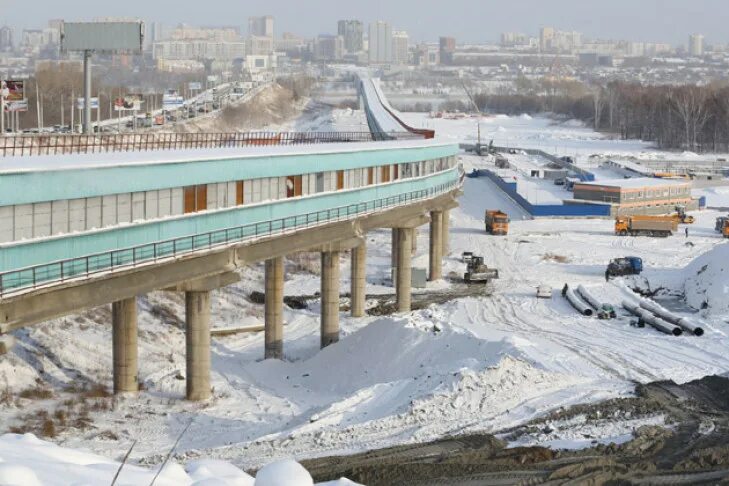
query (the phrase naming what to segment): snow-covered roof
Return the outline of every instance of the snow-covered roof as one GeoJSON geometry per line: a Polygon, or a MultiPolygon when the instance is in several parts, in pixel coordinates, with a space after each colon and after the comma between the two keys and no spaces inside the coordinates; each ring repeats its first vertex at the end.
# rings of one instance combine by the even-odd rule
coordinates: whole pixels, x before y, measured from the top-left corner
{"type": "Polygon", "coordinates": [[[446,141],[414,139],[416,140],[372,142],[353,142],[301,145],[255,146],[228,148],[195,149],[123,152],[87,154],[31,156],[16,156],[0,157],[0,174],[5,173],[25,172],[49,170],[63,170],[87,168],[188,162],[196,161],[256,158],[264,157],[363,152],[383,150],[422,148],[455,145],[446,141]]]}
{"type": "Polygon", "coordinates": [[[593,182],[580,182],[575,185],[588,186],[601,186],[618,187],[624,189],[633,189],[655,187],[677,186],[690,184],[689,181],[682,179],[666,179],[643,177],[638,178],[620,179],[618,178],[597,180],[593,182]]]}

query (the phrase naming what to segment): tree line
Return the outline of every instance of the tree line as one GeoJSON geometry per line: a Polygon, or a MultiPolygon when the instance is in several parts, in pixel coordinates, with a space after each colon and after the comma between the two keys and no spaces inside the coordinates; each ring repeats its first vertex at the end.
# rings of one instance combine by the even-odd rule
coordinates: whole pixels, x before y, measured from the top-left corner
{"type": "Polygon", "coordinates": [[[515,91],[504,93],[481,93],[475,96],[476,103],[482,111],[509,114],[523,114],[552,113],[578,119],[590,124],[598,131],[612,133],[623,139],[638,139],[654,143],[660,149],[685,150],[701,152],[729,152],[729,85],[715,84],[703,86],[687,85],[644,86],[638,83],[618,82],[590,85],[556,81],[537,84],[530,84],[522,80],[515,91]]]}

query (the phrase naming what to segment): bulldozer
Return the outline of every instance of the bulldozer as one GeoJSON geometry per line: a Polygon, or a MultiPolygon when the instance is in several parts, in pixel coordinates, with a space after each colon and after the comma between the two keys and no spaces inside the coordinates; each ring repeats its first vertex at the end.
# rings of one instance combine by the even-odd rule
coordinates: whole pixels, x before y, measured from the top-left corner
{"type": "Polygon", "coordinates": [[[489,268],[484,262],[484,258],[480,256],[476,256],[469,252],[463,253],[463,260],[466,265],[466,271],[464,275],[464,282],[468,284],[491,284],[492,281],[499,278],[499,273],[497,269],[489,268]]]}

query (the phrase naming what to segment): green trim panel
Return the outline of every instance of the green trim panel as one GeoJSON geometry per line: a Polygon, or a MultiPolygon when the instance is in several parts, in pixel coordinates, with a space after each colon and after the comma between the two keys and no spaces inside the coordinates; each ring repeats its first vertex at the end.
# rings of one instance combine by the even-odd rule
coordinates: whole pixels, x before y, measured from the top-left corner
{"type": "Polygon", "coordinates": [[[0,174],[0,206],[15,205],[165,189],[194,185],[313,173],[325,171],[344,170],[437,159],[457,155],[459,148],[454,144],[441,144],[400,148],[379,148],[375,148],[349,151],[345,148],[340,152],[309,153],[210,159],[203,158],[190,161],[101,166],[86,168],[71,168],[59,170],[41,170],[0,174]]]}
{"type": "Polygon", "coordinates": [[[211,231],[285,218],[343,206],[375,200],[410,192],[432,188],[439,185],[455,181],[461,176],[457,167],[439,173],[418,178],[404,179],[387,184],[283,200],[249,206],[244,206],[173,218],[164,220],[147,222],[76,234],[65,235],[41,240],[22,242],[0,249],[0,273],[6,271],[120,249],[186,236],[206,233],[211,231]]]}

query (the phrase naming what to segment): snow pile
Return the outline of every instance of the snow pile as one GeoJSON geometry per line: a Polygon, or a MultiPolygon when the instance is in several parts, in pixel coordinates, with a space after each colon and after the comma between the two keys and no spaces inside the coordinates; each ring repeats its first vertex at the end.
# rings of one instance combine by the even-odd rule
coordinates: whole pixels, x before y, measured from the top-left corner
{"type": "MultiPolygon", "coordinates": [[[[108,486],[119,469],[120,463],[89,453],[61,447],[39,439],[31,434],[7,434],[0,437],[0,486],[66,486],[72,484],[88,486],[108,486]]],[[[154,484],[160,486],[313,486],[312,476],[299,464],[291,459],[275,462],[262,468],[255,479],[229,463],[217,460],[201,460],[189,462],[186,469],[173,462],[169,462],[160,473],[158,467],[150,469],[125,464],[116,482],[120,486],[150,484],[156,475],[154,484]]],[[[357,484],[345,479],[321,484],[327,486],[344,486],[357,484]]]]}
{"type": "Polygon", "coordinates": [[[281,460],[263,467],[256,475],[255,486],[313,486],[313,481],[311,475],[299,464],[292,460],[281,460]]]}
{"type": "Polygon", "coordinates": [[[681,272],[686,278],[684,285],[684,292],[687,303],[697,309],[707,309],[710,314],[729,314],[729,244],[723,244],[699,257],[681,272]]]}

